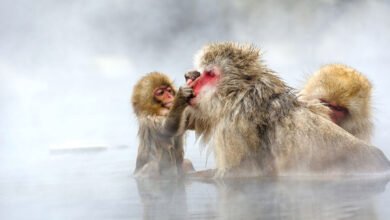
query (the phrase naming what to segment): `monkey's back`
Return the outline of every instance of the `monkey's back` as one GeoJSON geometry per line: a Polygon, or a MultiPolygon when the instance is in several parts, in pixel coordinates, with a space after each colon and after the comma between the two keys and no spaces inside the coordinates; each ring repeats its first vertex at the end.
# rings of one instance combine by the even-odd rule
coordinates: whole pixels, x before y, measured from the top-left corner
{"type": "Polygon", "coordinates": [[[274,132],[274,139],[272,140],[271,147],[275,156],[275,165],[280,173],[300,173],[305,174],[309,173],[332,174],[340,175],[379,172],[390,170],[390,163],[381,150],[362,141],[356,138],[335,124],[323,117],[311,111],[306,106],[300,106],[291,111],[290,115],[284,118],[280,123],[276,125],[274,132]]]}

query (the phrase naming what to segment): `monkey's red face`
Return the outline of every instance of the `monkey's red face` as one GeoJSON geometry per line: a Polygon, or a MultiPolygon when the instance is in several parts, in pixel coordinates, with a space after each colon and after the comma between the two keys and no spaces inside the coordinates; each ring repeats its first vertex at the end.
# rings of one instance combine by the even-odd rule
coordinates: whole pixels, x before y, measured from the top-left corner
{"type": "Polygon", "coordinates": [[[341,122],[346,118],[349,113],[348,109],[342,106],[341,106],[334,102],[330,102],[326,100],[322,99],[319,100],[325,105],[330,108],[331,111],[330,116],[332,121],[337,124],[340,125],[341,122]]]}
{"type": "Polygon", "coordinates": [[[159,86],[153,91],[154,97],[157,102],[161,103],[162,107],[169,109],[170,109],[173,103],[174,97],[174,93],[172,88],[168,86],[159,86]]]}
{"type": "Polygon", "coordinates": [[[191,99],[190,104],[192,105],[196,104],[198,96],[202,93],[212,89],[216,87],[221,75],[221,71],[216,67],[212,68],[213,69],[203,71],[199,77],[193,80],[191,79],[187,81],[187,85],[191,87],[193,89],[194,93],[194,98],[191,99]]]}

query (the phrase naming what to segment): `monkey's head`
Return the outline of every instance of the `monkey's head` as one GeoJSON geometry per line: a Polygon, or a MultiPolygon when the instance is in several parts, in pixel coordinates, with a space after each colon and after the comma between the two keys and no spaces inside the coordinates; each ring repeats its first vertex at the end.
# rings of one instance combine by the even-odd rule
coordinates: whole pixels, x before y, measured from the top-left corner
{"type": "Polygon", "coordinates": [[[322,67],[309,79],[301,93],[308,99],[318,99],[331,110],[331,117],[332,121],[339,125],[347,119],[352,117],[365,118],[370,114],[370,110],[371,84],[367,78],[353,68],[340,64],[331,64],[322,67]]]}
{"type": "Polygon", "coordinates": [[[237,103],[241,103],[239,99],[250,92],[248,91],[260,92],[258,85],[263,85],[269,89],[269,94],[260,94],[264,96],[269,96],[275,92],[279,92],[285,89],[284,83],[275,76],[269,76],[273,73],[265,67],[261,62],[260,57],[260,50],[252,45],[246,44],[241,44],[227,42],[223,43],[215,43],[207,45],[198,52],[195,57],[195,68],[201,75],[195,80],[189,80],[189,86],[193,88],[195,97],[190,102],[193,108],[198,108],[207,107],[210,109],[204,109],[205,112],[212,112],[218,109],[216,105],[221,102],[221,108],[233,110],[234,108],[233,104],[237,103]]]}
{"type": "Polygon", "coordinates": [[[164,116],[167,115],[173,103],[174,97],[176,92],[171,80],[165,74],[157,72],[152,72],[141,78],[134,87],[131,101],[134,111],[137,116],[154,115],[164,116]]]}

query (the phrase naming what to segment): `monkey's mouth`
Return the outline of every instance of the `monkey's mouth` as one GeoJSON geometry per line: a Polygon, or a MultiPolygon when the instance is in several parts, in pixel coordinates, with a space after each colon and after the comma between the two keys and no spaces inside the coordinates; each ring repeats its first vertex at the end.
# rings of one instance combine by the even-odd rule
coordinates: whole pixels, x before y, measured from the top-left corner
{"type": "MultiPolygon", "coordinates": [[[[215,89],[216,86],[221,74],[219,69],[216,67],[210,70],[204,71],[196,78],[188,78],[186,82],[188,86],[192,88],[193,90],[193,97],[191,98],[189,103],[193,106],[197,103],[197,99],[196,99],[200,93],[204,93],[211,90],[215,89]]],[[[202,97],[205,95],[201,95],[202,97]]]]}
{"type": "Polygon", "coordinates": [[[196,83],[197,79],[194,80],[190,79],[186,81],[187,85],[193,89],[193,94],[190,98],[188,102],[190,106],[192,106],[196,105],[196,98],[199,92],[195,89],[196,85],[196,83]]]}
{"type": "Polygon", "coordinates": [[[163,108],[164,107],[168,109],[170,109],[172,106],[173,105],[173,101],[169,102],[167,102],[163,104],[163,108]]]}

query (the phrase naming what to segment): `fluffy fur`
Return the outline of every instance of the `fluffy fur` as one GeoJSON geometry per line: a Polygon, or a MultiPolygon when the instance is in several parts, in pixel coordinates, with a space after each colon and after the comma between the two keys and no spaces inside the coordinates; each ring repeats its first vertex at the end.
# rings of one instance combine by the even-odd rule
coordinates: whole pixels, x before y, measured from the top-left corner
{"type": "Polygon", "coordinates": [[[161,108],[161,104],[155,101],[154,96],[154,92],[153,94],[154,89],[160,86],[170,86],[174,91],[174,95],[176,92],[172,82],[169,77],[162,73],[158,72],[151,72],[140,79],[133,89],[133,93],[131,101],[134,111],[137,116],[146,115],[158,115],[161,108]]]}
{"type": "MultiPolygon", "coordinates": [[[[184,127],[185,121],[182,115],[186,106],[186,98],[179,92],[175,98],[174,103],[168,115],[164,116],[158,115],[162,107],[161,104],[155,101],[153,94],[154,89],[162,85],[169,86],[173,89],[171,81],[166,75],[156,72],[148,74],[139,80],[133,89],[132,103],[135,114],[136,113],[139,124],[139,129],[138,133],[139,141],[138,153],[136,163],[136,167],[134,173],[136,177],[150,177],[175,176],[181,173],[182,169],[184,153],[183,145],[184,133],[184,127]]],[[[190,161],[186,161],[191,165],[190,161]]]]}
{"type": "Polygon", "coordinates": [[[323,99],[334,102],[338,105],[347,108],[349,112],[348,116],[339,124],[341,127],[356,137],[369,142],[372,135],[373,125],[372,121],[371,100],[371,94],[372,86],[367,78],[356,70],[343,64],[330,64],[324,66],[311,76],[300,93],[300,100],[309,101],[323,99]]]}
{"type": "Polygon", "coordinates": [[[196,132],[206,144],[213,148],[216,157],[217,177],[236,176],[281,175],[292,173],[308,174],[309,173],[352,174],[363,172],[371,172],[387,170],[390,166],[389,162],[378,148],[369,146],[326,119],[327,109],[322,106],[300,102],[293,90],[289,87],[271,70],[266,67],[260,60],[259,50],[251,45],[242,45],[228,42],[211,44],[206,46],[196,55],[195,66],[201,72],[215,68],[219,69],[222,73],[220,80],[216,87],[212,89],[207,89],[200,93],[196,99],[196,104],[191,109],[196,132]]]}

